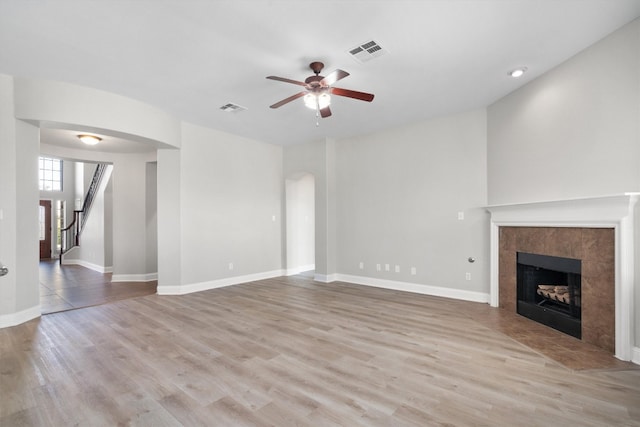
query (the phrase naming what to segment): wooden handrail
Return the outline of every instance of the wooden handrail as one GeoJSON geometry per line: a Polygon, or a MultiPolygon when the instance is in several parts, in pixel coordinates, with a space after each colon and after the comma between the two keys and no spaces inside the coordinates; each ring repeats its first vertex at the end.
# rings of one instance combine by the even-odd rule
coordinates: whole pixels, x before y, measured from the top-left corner
{"type": "Polygon", "coordinates": [[[85,224],[91,207],[104,173],[106,169],[107,165],[101,163],[97,165],[95,172],[88,190],[81,210],[74,210],[73,219],[69,225],[61,230],[61,240],[60,263],[62,263],[62,255],[75,246],[79,246],[80,242],[80,236],[85,224]]]}

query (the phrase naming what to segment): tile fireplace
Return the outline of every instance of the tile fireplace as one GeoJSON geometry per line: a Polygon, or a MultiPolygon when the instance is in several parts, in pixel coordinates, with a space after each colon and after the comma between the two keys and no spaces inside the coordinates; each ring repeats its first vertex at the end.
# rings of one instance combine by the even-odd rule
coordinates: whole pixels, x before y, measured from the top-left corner
{"type": "Polygon", "coordinates": [[[610,352],[619,359],[636,361],[634,343],[634,265],[634,229],[635,207],[640,194],[630,193],[622,195],[559,201],[492,206],[488,207],[491,217],[491,278],[490,305],[531,317],[540,317],[548,308],[559,309],[553,314],[550,327],[554,327],[568,318],[574,319],[563,323],[567,333],[610,352]],[[541,257],[562,258],[568,272],[556,267],[531,283],[528,296],[518,297],[518,273],[549,267],[541,257]]]}

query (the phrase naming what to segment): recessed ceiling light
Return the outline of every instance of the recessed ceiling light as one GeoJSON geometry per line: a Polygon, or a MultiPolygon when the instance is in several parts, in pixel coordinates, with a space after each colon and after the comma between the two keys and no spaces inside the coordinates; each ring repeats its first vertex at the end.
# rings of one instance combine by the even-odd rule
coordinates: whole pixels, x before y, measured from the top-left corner
{"type": "Polygon", "coordinates": [[[93,135],[80,134],[82,135],[78,135],[78,138],[84,143],[88,145],[94,145],[98,144],[101,140],[101,138],[93,135]]]}
{"type": "Polygon", "coordinates": [[[511,71],[508,73],[511,77],[518,78],[522,76],[527,71],[527,67],[521,67],[511,71]]]}

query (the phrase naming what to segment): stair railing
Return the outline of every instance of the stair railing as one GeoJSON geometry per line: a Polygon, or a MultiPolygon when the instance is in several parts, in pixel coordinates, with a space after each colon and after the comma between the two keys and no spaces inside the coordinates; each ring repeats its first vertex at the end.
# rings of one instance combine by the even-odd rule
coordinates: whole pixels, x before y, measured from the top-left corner
{"type": "Polygon", "coordinates": [[[61,243],[60,262],[62,262],[62,255],[67,252],[72,248],[80,245],[80,236],[86,222],[95,197],[98,191],[102,178],[107,167],[107,164],[98,163],[90,185],[84,200],[83,205],[81,210],[74,210],[73,219],[69,225],[61,230],[61,243]]]}

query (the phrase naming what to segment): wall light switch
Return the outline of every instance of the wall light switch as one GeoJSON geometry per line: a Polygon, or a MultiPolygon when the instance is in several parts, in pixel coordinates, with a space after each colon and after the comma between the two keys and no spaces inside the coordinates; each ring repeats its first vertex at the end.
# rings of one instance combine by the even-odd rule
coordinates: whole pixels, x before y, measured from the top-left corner
{"type": "Polygon", "coordinates": [[[411,275],[416,275],[417,273],[416,267],[411,267],[411,275]]]}
{"type": "Polygon", "coordinates": [[[390,271],[390,266],[389,264],[385,264],[385,271],[390,271]]]}
{"type": "Polygon", "coordinates": [[[361,262],[359,263],[359,267],[361,270],[364,269],[364,264],[365,263],[361,262]]]}
{"type": "Polygon", "coordinates": [[[458,212],[458,220],[464,220],[464,213],[465,212],[462,211],[458,212]]]}
{"type": "Polygon", "coordinates": [[[468,281],[472,280],[471,279],[471,273],[468,273],[468,271],[465,275],[465,279],[468,281]]]}
{"type": "Polygon", "coordinates": [[[395,272],[398,273],[400,272],[400,267],[399,265],[395,265],[395,272]]]}
{"type": "Polygon", "coordinates": [[[380,264],[376,264],[376,269],[377,271],[381,271],[381,266],[380,264]]]}

